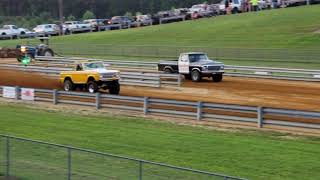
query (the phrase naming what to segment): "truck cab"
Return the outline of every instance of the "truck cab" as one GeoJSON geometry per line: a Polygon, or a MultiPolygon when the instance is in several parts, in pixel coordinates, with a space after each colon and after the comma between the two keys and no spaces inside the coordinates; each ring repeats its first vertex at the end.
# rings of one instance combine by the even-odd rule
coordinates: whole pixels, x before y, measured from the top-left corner
{"type": "Polygon", "coordinates": [[[178,62],[174,61],[163,61],[159,63],[158,68],[159,71],[163,71],[166,73],[178,73],[184,75],[186,79],[190,79],[196,82],[197,82],[201,81],[202,77],[212,77],[212,78],[214,82],[218,82],[222,81],[223,76],[224,72],[224,64],[220,62],[211,60],[208,58],[207,54],[200,52],[191,52],[187,53],[181,53],[178,62]]]}
{"type": "Polygon", "coordinates": [[[77,88],[83,89],[84,87],[90,93],[94,93],[101,89],[105,90],[109,89],[110,94],[119,94],[120,90],[120,86],[119,82],[120,78],[120,72],[116,70],[108,70],[102,62],[80,62],[74,65],[74,69],[71,71],[60,72],[60,81],[64,86],[64,91],[71,91],[77,88]]]}

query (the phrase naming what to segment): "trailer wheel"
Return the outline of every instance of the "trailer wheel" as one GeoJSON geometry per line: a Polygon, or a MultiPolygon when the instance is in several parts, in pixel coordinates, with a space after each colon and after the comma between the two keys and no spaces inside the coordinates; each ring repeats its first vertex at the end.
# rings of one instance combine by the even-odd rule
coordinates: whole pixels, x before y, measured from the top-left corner
{"type": "Polygon", "coordinates": [[[54,56],[54,52],[50,49],[45,49],[41,51],[40,56],[45,56],[50,57],[54,56]]]}
{"type": "Polygon", "coordinates": [[[111,94],[118,95],[120,92],[120,85],[118,81],[114,81],[114,83],[113,81],[109,88],[109,93],[111,94]]]}
{"type": "Polygon", "coordinates": [[[216,74],[212,76],[213,81],[216,82],[221,82],[223,78],[223,75],[221,74],[216,74]]]}
{"type": "Polygon", "coordinates": [[[202,78],[200,72],[197,70],[193,70],[191,74],[191,77],[192,81],[197,82],[201,81],[202,78]]]}
{"type": "Polygon", "coordinates": [[[92,81],[90,81],[87,86],[87,89],[89,93],[96,93],[98,90],[98,84],[97,86],[96,82],[92,81]]]}

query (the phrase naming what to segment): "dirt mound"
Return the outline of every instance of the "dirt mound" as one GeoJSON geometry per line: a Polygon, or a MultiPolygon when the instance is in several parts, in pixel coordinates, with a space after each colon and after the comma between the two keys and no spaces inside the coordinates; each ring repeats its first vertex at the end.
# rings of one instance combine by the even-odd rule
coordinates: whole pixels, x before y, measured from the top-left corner
{"type": "Polygon", "coordinates": [[[49,77],[45,75],[41,74],[34,73],[30,73],[18,71],[0,69],[0,73],[1,77],[0,80],[0,85],[5,86],[13,86],[30,87],[34,88],[53,89],[61,89],[61,86],[58,79],[49,77]]]}
{"type": "Polygon", "coordinates": [[[20,54],[19,50],[15,49],[1,48],[0,46],[0,58],[15,58],[20,54]]]}

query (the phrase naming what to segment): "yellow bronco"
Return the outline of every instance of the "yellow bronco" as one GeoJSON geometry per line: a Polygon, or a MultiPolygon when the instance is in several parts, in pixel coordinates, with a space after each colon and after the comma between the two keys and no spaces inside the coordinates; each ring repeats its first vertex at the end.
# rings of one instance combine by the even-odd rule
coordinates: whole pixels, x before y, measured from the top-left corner
{"type": "Polygon", "coordinates": [[[106,68],[102,62],[83,62],[76,64],[73,71],[65,71],[60,73],[60,81],[64,86],[64,91],[71,91],[76,90],[76,88],[82,89],[86,89],[90,93],[94,93],[101,89],[105,90],[109,89],[109,93],[118,95],[120,91],[120,86],[119,82],[120,76],[120,72],[116,70],[110,70],[106,69],[106,68]]]}

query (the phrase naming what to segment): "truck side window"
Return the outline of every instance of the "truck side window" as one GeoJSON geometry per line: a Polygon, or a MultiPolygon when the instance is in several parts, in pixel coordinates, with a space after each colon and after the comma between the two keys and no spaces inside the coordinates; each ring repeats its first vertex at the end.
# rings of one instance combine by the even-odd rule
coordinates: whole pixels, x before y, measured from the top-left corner
{"type": "Polygon", "coordinates": [[[81,65],[78,64],[76,68],[76,71],[82,71],[82,69],[81,65]]]}
{"type": "Polygon", "coordinates": [[[188,62],[188,55],[182,55],[181,60],[183,62],[188,62]]]}

